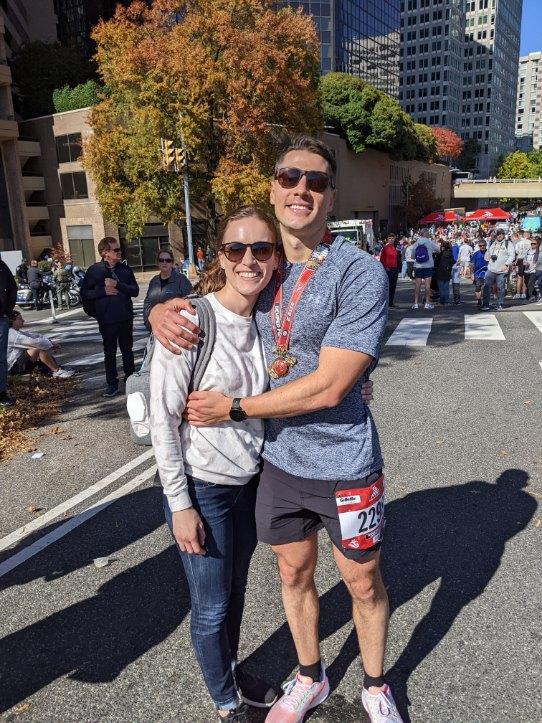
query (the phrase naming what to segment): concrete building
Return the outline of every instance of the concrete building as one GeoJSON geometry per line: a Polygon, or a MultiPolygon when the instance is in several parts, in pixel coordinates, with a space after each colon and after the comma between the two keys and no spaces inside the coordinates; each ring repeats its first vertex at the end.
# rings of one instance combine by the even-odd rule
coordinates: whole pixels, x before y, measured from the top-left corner
{"type": "Polygon", "coordinates": [[[513,151],[515,139],[515,108],[522,5],[522,0],[421,0],[402,0],[401,31],[400,101],[403,108],[418,122],[449,127],[465,139],[474,138],[480,146],[476,167],[481,178],[494,174],[499,156],[513,151]]]}
{"type": "Polygon", "coordinates": [[[334,150],[337,161],[338,169],[336,202],[333,214],[337,220],[371,219],[376,232],[384,232],[388,229],[397,230],[403,226],[404,220],[401,215],[400,206],[404,203],[403,185],[408,182],[415,184],[422,176],[429,183],[436,198],[442,199],[442,208],[448,208],[451,203],[452,184],[450,168],[440,164],[429,164],[413,161],[394,161],[386,154],[376,150],[369,149],[358,155],[349,150],[345,141],[335,134],[323,133],[323,140],[334,150]]]}
{"type": "Polygon", "coordinates": [[[540,121],[542,106],[542,52],[534,52],[520,58],[519,65],[516,110],[516,149],[527,152],[534,149],[540,149],[541,137],[540,121]]]}
{"type": "MultiPolygon", "coordinates": [[[[37,139],[41,152],[39,157],[32,158],[25,167],[29,173],[43,179],[43,187],[40,191],[40,199],[46,211],[46,218],[40,222],[39,229],[42,235],[38,242],[32,237],[32,255],[36,256],[47,246],[63,247],[75,264],[86,267],[98,260],[97,243],[105,236],[112,236],[120,240],[129,264],[137,269],[155,267],[157,254],[160,248],[172,246],[178,256],[183,255],[183,235],[180,227],[173,223],[165,225],[152,218],[146,226],[143,236],[132,240],[126,240],[124,229],[106,221],[95,195],[95,185],[82,166],[81,159],[83,144],[92,131],[88,123],[89,108],[20,121],[21,134],[37,139]]],[[[202,234],[201,223],[195,218],[195,238],[202,234]]]]}
{"type": "Polygon", "coordinates": [[[321,42],[321,72],[324,74],[332,71],[349,73],[360,77],[386,93],[397,98],[399,90],[399,47],[400,25],[400,0],[328,0],[324,2],[317,0],[283,0],[284,3],[310,14],[318,30],[321,42]]]}
{"type": "Polygon", "coordinates": [[[101,17],[106,20],[112,17],[118,4],[125,5],[130,4],[131,0],[54,0],[57,17],[57,31],[59,40],[62,45],[77,46],[87,58],[91,57],[95,50],[95,46],[90,36],[93,27],[101,17]]]}
{"type": "Polygon", "coordinates": [[[13,87],[11,73],[8,62],[16,50],[26,43],[37,40],[56,41],[56,19],[52,0],[7,0],[0,4],[0,250],[21,249],[28,258],[33,252],[33,248],[50,245],[51,239],[41,232],[40,225],[46,220],[47,210],[39,196],[44,190],[44,178],[29,172],[31,160],[40,157],[40,146],[33,140],[19,135],[16,109],[17,99],[16,88],[13,87]]]}

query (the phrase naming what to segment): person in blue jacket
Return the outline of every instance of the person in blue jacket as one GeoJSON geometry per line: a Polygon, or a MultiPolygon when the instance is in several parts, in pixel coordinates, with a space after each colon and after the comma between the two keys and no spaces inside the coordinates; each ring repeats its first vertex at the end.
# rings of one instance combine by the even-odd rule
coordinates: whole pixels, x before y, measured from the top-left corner
{"type": "Polygon", "coordinates": [[[102,396],[113,397],[119,394],[119,384],[116,361],[117,346],[120,346],[125,378],[134,373],[133,336],[133,307],[132,298],[138,296],[139,288],[132,269],[121,261],[121,243],[113,237],[105,237],[98,243],[98,250],[103,260],[90,266],[87,271],[81,287],[82,300],[94,303],[94,312],[103,341],[107,389],[102,396]]]}
{"type": "Polygon", "coordinates": [[[485,255],[487,250],[487,243],[485,239],[481,238],[478,243],[478,249],[471,257],[470,266],[471,264],[471,276],[472,280],[475,285],[475,295],[478,307],[482,308],[482,292],[486,273],[489,265],[485,259],[485,255]]]}

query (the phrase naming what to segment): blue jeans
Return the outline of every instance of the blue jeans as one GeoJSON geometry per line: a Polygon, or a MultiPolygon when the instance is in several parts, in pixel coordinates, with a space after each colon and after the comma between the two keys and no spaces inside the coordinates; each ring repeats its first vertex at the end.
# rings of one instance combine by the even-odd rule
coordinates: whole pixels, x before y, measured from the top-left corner
{"type": "Polygon", "coordinates": [[[490,306],[490,295],[492,284],[497,284],[497,300],[498,306],[502,306],[504,301],[506,278],[506,273],[496,273],[487,271],[485,277],[483,291],[483,306],[490,306]]]}
{"type": "Polygon", "coordinates": [[[439,291],[439,300],[441,304],[447,304],[449,301],[449,288],[450,280],[437,280],[438,287],[439,291]]]}
{"type": "Polygon", "coordinates": [[[406,260],[403,260],[402,263],[400,275],[400,278],[405,278],[407,273],[407,264],[406,260]]]}
{"type": "MultiPolygon", "coordinates": [[[[259,476],[255,476],[245,485],[219,485],[188,477],[188,489],[193,504],[204,524],[206,554],[201,556],[179,551],[187,579],[191,598],[191,637],[196,656],[209,692],[217,708],[225,710],[237,707],[239,700],[233,677],[232,663],[237,657],[249,564],[256,546],[255,503],[259,476]]],[[[165,495],[164,507],[167,522],[171,530],[172,516],[165,495]]]]}
{"type": "Polygon", "coordinates": [[[8,333],[9,331],[9,319],[5,316],[0,316],[0,393],[6,391],[7,387],[7,371],[8,373],[7,364],[8,333]]]}

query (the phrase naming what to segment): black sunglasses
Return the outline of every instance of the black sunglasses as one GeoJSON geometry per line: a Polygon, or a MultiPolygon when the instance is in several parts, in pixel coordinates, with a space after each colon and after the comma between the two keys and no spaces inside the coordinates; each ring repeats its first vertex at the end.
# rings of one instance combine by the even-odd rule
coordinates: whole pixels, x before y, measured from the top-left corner
{"type": "Polygon", "coordinates": [[[287,189],[295,188],[299,183],[302,177],[306,177],[308,189],[322,194],[328,187],[335,188],[334,182],[327,173],[319,171],[307,171],[297,168],[280,168],[275,172],[275,177],[281,187],[287,189]]]}
{"type": "Polygon", "coordinates": [[[109,248],[109,251],[116,252],[114,253],[119,253],[123,250],[119,247],[115,248],[109,248]]]}
{"type": "Polygon", "coordinates": [[[252,244],[247,244],[240,242],[232,242],[221,245],[221,249],[228,260],[234,262],[239,262],[244,258],[247,248],[250,248],[252,256],[258,261],[267,261],[272,257],[275,245],[273,242],[259,241],[252,244]]]}
{"type": "Polygon", "coordinates": [[[168,257],[166,258],[160,258],[158,259],[159,263],[173,263],[173,259],[168,257]]]}

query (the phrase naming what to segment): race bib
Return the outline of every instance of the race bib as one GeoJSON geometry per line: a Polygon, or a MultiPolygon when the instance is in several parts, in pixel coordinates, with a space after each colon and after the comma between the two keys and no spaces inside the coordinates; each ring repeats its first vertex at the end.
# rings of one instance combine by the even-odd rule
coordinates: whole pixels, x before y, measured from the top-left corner
{"type": "Polygon", "coordinates": [[[364,550],[369,549],[381,542],[385,520],[384,511],[384,477],[382,476],[368,487],[340,490],[335,493],[339,520],[340,524],[343,549],[358,550],[364,550]]]}

